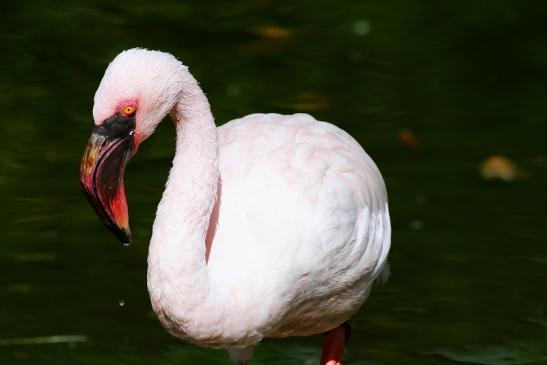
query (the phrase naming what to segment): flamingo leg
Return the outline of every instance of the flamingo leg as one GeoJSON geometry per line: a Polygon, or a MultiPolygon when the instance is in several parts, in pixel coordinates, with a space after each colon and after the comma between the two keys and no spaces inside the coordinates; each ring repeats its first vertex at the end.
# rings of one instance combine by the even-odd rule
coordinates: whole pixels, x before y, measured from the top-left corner
{"type": "Polygon", "coordinates": [[[342,358],[345,344],[350,337],[351,329],[348,323],[346,322],[341,325],[325,333],[323,349],[320,365],[342,365],[342,358]]]}

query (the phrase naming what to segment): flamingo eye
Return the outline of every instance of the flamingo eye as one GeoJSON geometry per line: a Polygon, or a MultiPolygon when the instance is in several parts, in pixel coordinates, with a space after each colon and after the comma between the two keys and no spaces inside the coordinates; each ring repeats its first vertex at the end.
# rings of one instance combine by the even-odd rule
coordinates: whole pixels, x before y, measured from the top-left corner
{"type": "Polygon", "coordinates": [[[125,117],[129,117],[134,115],[136,111],[136,109],[134,105],[127,105],[122,108],[122,113],[125,117]]]}

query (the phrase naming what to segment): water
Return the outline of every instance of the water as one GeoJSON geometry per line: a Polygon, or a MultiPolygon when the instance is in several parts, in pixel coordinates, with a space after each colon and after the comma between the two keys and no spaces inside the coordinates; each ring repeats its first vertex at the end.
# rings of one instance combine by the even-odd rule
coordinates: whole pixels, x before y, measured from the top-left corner
{"type": "MultiPolygon", "coordinates": [[[[154,214],[168,171],[174,147],[172,124],[165,122],[128,165],[126,182],[134,241],[130,250],[122,247],[96,217],[79,189],[79,163],[91,130],[92,97],[107,64],[120,50],[138,45],[172,52],[188,65],[207,93],[218,123],[255,111],[308,112],[321,119],[335,122],[356,137],[374,158],[384,174],[389,192],[394,233],[391,256],[392,277],[386,286],[379,286],[353,321],[354,332],[346,354],[347,364],[547,364],[547,308],[546,187],[547,43],[547,6],[502,0],[488,5],[471,2],[389,1],[377,2],[332,1],[273,2],[266,0],[251,0],[229,5],[219,1],[162,4],[145,2],[58,2],[54,4],[32,1],[3,4],[0,13],[0,126],[0,196],[2,229],[0,233],[0,364],[135,364],[228,363],[226,353],[181,343],[163,330],[151,311],[146,288],[146,253],[154,214]],[[510,182],[486,181],[481,175],[481,163],[494,154],[511,159],[519,171],[510,182]],[[121,297],[128,305],[118,306],[121,297]]],[[[266,341],[255,350],[254,364],[318,364],[321,337],[266,341]]]]}

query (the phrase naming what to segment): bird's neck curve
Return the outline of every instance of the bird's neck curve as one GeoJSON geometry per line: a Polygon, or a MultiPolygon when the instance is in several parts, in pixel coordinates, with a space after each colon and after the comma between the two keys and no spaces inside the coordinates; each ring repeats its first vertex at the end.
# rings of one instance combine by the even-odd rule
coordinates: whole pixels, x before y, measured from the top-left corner
{"type": "Polygon", "coordinates": [[[217,131],[208,101],[195,79],[185,70],[184,80],[179,98],[170,113],[176,127],[176,153],[163,196],[158,207],[149,249],[148,266],[148,286],[153,307],[163,325],[172,333],[180,337],[194,338],[208,335],[199,333],[201,327],[193,325],[201,319],[215,317],[211,312],[219,309],[219,299],[215,289],[216,285],[210,281],[207,268],[205,240],[213,207],[216,199],[219,171],[217,131]]]}

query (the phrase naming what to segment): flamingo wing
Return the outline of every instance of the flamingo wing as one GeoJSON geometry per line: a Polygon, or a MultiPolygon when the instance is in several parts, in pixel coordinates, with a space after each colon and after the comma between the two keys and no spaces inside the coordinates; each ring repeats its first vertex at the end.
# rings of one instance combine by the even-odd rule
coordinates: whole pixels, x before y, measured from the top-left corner
{"type": "Polygon", "coordinates": [[[327,331],[348,319],[360,306],[369,294],[372,283],[382,272],[390,245],[390,227],[385,186],[380,173],[373,161],[350,135],[332,124],[317,121],[307,114],[284,115],[274,114],[254,114],[230,122],[218,128],[220,155],[221,188],[218,205],[218,215],[208,263],[210,275],[229,289],[241,310],[242,328],[251,328],[265,336],[279,337],[310,334],[327,331]]]}

